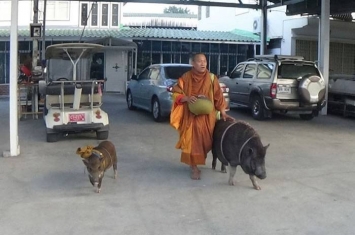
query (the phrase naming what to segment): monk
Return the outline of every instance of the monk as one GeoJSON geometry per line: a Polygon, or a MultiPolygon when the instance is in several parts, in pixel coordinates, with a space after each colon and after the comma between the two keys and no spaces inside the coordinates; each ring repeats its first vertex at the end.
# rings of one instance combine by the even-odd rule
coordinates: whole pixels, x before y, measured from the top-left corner
{"type": "Polygon", "coordinates": [[[205,165],[207,154],[212,148],[212,139],[213,131],[217,117],[216,113],[219,111],[221,119],[225,120],[229,119],[234,120],[233,118],[226,114],[225,108],[226,106],[222,91],[220,87],[219,82],[216,76],[207,70],[207,61],[204,54],[199,53],[192,57],[192,69],[179,78],[177,84],[172,88],[173,96],[173,105],[170,119],[170,123],[179,133],[179,139],[176,145],[176,149],[181,149],[181,162],[190,166],[191,170],[190,177],[194,180],[200,179],[201,172],[196,165],[205,165]],[[188,110],[188,103],[193,103],[197,100],[197,96],[201,96],[201,95],[209,98],[214,104],[214,110],[210,114],[200,115],[195,115],[188,110]]]}

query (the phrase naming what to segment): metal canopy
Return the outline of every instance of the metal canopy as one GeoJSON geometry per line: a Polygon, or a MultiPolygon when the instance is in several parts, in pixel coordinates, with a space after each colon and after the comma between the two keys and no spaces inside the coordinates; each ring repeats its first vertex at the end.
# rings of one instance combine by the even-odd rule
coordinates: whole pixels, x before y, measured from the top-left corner
{"type": "MultiPolygon", "coordinates": [[[[239,0],[239,3],[224,2],[215,1],[204,1],[184,0],[97,0],[94,2],[112,2],[133,3],[149,3],[162,4],[181,5],[185,5],[206,6],[227,7],[241,8],[256,9],[261,9],[260,4],[243,4],[242,2],[246,0],[239,0]]],[[[68,0],[71,1],[83,1],[81,0],[68,0]]]]}
{"type": "MultiPolygon", "coordinates": [[[[321,2],[324,0],[291,0],[287,1],[283,0],[268,0],[268,1],[273,3],[276,5],[283,3],[283,4],[288,6],[287,7],[286,15],[296,15],[301,14],[316,15],[320,15],[321,13],[321,2]]],[[[355,5],[354,0],[330,0],[330,15],[347,14],[351,14],[349,13],[355,12],[355,5]]]]}

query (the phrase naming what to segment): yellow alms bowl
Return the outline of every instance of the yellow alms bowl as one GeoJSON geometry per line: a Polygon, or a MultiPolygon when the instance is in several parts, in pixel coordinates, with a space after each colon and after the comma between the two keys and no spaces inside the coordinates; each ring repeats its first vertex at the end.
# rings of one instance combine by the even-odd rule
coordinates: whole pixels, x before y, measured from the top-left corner
{"type": "Polygon", "coordinates": [[[213,110],[213,104],[208,98],[204,97],[198,97],[196,101],[196,102],[187,104],[190,111],[191,112],[196,115],[201,115],[210,114],[213,110]]]}

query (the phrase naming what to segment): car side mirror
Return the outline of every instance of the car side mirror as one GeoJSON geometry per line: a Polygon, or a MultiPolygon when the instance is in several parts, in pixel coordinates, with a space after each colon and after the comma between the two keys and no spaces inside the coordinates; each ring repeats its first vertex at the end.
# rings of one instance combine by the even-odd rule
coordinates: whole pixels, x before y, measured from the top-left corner
{"type": "Polygon", "coordinates": [[[134,74],[131,76],[131,80],[137,80],[138,79],[137,75],[134,74]]]}

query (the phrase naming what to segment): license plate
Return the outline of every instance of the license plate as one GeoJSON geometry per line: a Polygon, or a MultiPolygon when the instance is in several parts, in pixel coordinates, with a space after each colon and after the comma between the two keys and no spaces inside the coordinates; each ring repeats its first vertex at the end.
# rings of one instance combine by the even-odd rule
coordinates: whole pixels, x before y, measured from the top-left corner
{"type": "Polygon", "coordinates": [[[282,86],[278,86],[278,93],[282,93],[291,94],[291,88],[290,87],[282,86]]]}
{"type": "Polygon", "coordinates": [[[69,122],[78,122],[85,121],[85,114],[83,113],[77,113],[75,114],[69,114],[69,122]]]}

